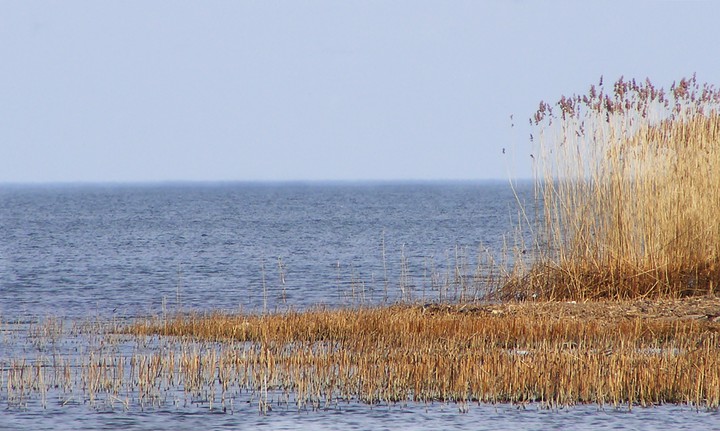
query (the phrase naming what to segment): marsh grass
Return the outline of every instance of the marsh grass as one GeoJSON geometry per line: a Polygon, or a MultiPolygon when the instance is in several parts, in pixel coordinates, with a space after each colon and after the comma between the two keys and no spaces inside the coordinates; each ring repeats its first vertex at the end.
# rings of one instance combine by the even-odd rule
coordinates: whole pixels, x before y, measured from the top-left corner
{"type": "Polygon", "coordinates": [[[720,305],[714,298],[711,314],[651,316],[642,310],[648,307],[638,303],[596,303],[590,304],[536,303],[399,306],[335,310],[322,309],[278,314],[248,315],[209,314],[176,317],[167,322],[147,321],[130,326],[126,331],[139,336],[154,334],[180,339],[187,338],[234,344],[243,348],[227,349],[216,363],[229,367],[217,381],[241,380],[259,394],[269,390],[293,395],[297,408],[319,408],[343,401],[357,400],[365,403],[430,402],[505,402],[518,403],[537,402],[546,407],[591,403],[634,406],[680,403],[716,408],[720,402],[720,326],[712,320],[720,305]],[[616,310],[610,319],[607,310],[616,310]]]}
{"type": "Polygon", "coordinates": [[[533,135],[536,184],[539,198],[543,203],[543,217],[535,231],[535,260],[530,270],[518,272],[503,289],[503,297],[584,300],[600,298],[675,297],[713,293],[720,281],[720,187],[720,91],[709,85],[699,85],[694,77],[673,84],[668,93],[649,82],[624,81],[622,77],[608,90],[602,84],[591,87],[588,94],[563,97],[554,105],[542,102],[531,122],[539,130],[533,135]]]}
{"type": "MultiPolygon", "coordinates": [[[[713,296],[663,301],[603,301],[584,303],[547,302],[399,305],[369,308],[319,309],[286,313],[169,315],[137,321],[126,326],[96,323],[62,326],[51,320],[29,328],[34,338],[13,358],[0,360],[0,398],[9,408],[84,405],[100,410],[141,410],[200,407],[229,412],[254,406],[261,415],[277,409],[301,410],[332,409],[349,402],[389,405],[408,402],[456,404],[461,413],[473,402],[532,404],[550,408],[586,403],[628,408],[675,402],[715,410],[720,403],[720,299],[713,296]]],[[[15,345],[24,335],[9,335],[7,342],[15,345]]]]}

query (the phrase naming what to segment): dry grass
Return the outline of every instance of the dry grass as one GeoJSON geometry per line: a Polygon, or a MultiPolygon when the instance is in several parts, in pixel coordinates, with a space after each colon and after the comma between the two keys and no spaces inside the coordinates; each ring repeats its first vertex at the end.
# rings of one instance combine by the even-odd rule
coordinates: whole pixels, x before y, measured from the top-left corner
{"type": "MultiPolygon", "coordinates": [[[[28,346],[20,348],[15,358],[0,360],[0,398],[11,408],[27,408],[38,403],[85,404],[100,409],[149,409],[197,405],[231,411],[238,405],[255,405],[262,414],[274,408],[306,409],[333,408],[340,402],[391,403],[442,401],[456,403],[463,412],[471,402],[537,403],[548,408],[582,403],[629,406],[680,403],[716,409],[720,403],[720,297],[693,297],[679,299],[584,302],[512,302],[489,304],[433,304],[335,310],[320,309],[282,314],[233,314],[184,315],[144,320],[119,329],[115,323],[63,326],[52,320],[28,328],[28,346]]],[[[13,345],[25,336],[12,331],[3,342],[13,345]]]]}
{"type": "Polygon", "coordinates": [[[542,102],[532,121],[540,130],[532,138],[537,147],[534,152],[538,194],[544,205],[544,217],[536,231],[537,260],[532,268],[517,275],[503,290],[504,297],[527,297],[582,300],[598,298],[673,297],[713,293],[720,281],[720,224],[716,221],[720,210],[720,91],[709,85],[699,86],[694,77],[673,85],[668,93],[649,82],[617,81],[611,91],[593,85],[587,95],[563,97],[553,106],[542,102]]]}
{"type": "MultiPolygon", "coordinates": [[[[524,403],[534,401],[550,406],[584,403],[643,405],[682,403],[717,408],[720,401],[720,324],[714,321],[720,310],[720,300],[706,297],[704,301],[631,302],[571,303],[510,303],[491,305],[434,305],[342,310],[319,310],[287,314],[182,316],[168,321],[144,321],[127,329],[136,335],[153,334],[216,341],[237,345],[214,360],[211,370],[217,381],[240,380],[258,392],[279,391],[293,394],[298,405],[320,407],[341,400],[357,399],[366,403],[440,400],[464,404],[471,401],[524,403]]],[[[196,359],[175,359],[166,365],[182,375],[196,359]]]]}

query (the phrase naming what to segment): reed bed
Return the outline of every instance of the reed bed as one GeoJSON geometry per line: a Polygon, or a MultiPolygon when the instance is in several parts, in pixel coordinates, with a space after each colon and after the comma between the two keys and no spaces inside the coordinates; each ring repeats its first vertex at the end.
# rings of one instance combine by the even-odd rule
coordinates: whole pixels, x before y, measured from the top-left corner
{"type": "Polygon", "coordinates": [[[341,401],[358,400],[365,403],[428,402],[484,402],[537,403],[549,407],[588,403],[634,406],[681,402],[716,409],[720,403],[720,324],[714,321],[720,302],[714,299],[691,313],[683,312],[682,302],[663,306],[664,311],[678,309],[680,315],[653,315],[645,303],[523,303],[484,305],[433,305],[337,310],[315,310],[293,313],[256,315],[219,314],[182,316],[166,321],[142,321],[127,329],[135,335],[157,334],[182,339],[189,337],[236,346],[212,361],[216,381],[240,380],[256,393],[278,392],[291,395],[299,408],[329,406],[341,401]],[[616,310],[611,320],[607,310],[616,310]]]}
{"type": "Polygon", "coordinates": [[[288,313],[179,315],[140,320],[123,327],[114,322],[62,325],[52,319],[25,329],[27,334],[6,331],[3,343],[16,347],[22,339],[27,344],[0,359],[0,400],[10,408],[56,405],[87,405],[100,410],[112,409],[137,410],[198,407],[231,412],[253,406],[262,414],[274,409],[310,410],[332,408],[351,402],[387,405],[397,403],[454,403],[464,412],[472,402],[530,404],[550,408],[585,403],[628,407],[678,403],[716,410],[720,404],[720,297],[694,297],[679,299],[587,302],[529,302],[398,305],[369,308],[319,309],[288,313]]]}
{"type": "Polygon", "coordinates": [[[649,82],[624,81],[622,77],[608,89],[601,82],[584,95],[563,96],[556,104],[542,103],[530,123],[538,129],[531,137],[538,199],[543,203],[543,216],[535,227],[535,262],[528,271],[519,271],[501,291],[502,297],[577,300],[604,298],[673,297],[713,293],[720,282],[720,223],[716,222],[720,209],[720,91],[709,84],[700,85],[694,76],[672,84],[669,92],[649,82]]]}

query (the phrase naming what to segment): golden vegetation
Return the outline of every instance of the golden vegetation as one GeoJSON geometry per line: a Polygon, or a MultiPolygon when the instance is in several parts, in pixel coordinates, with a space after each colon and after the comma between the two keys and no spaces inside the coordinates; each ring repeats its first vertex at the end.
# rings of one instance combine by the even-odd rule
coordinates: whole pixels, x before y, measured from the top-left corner
{"type": "Polygon", "coordinates": [[[654,87],[652,83],[618,80],[607,93],[601,81],[599,87],[592,86],[587,95],[563,97],[553,106],[543,102],[531,122],[540,128],[532,138],[537,147],[535,154],[538,197],[543,203],[544,213],[535,233],[536,259],[531,269],[512,279],[501,292],[506,297],[586,300],[598,298],[675,297],[712,293],[720,281],[720,188],[720,91],[709,85],[699,86],[694,76],[673,85],[669,92],[654,87]]]}
{"type": "MultiPolygon", "coordinates": [[[[720,402],[720,324],[714,322],[716,312],[720,312],[720,301],[713,298],[691,306],[681,301],[661,305],[641,302],[601,302],[589,304],[551,303],[515,303],[480,306],[435,305],[361,309],[323,310],[280,314],[183,316],[167,321],[151,321],[134,324],[127,331],[139,335],[156,334],[224,342],[243,347],[228,350],[216,361],[218,374],[250,384],[257,391],[292,391],[299,406],[325,406],[340,400],[359,400],[367,403],[416,401],[479,402],[539,402],[548,407],[584,403],[643,405],[685,403],[716,408],[720,402]]],[[[165,366],[182,370],[180,360],[165,366]]]]}
{"type": "MultiPolygon", "coordinates": [[[[0,360],[0,398],[12,408],[52,402],[62,405],[84,404],[102,409],[140,409],[195,405],[230,411],[251,403],[263,414],[273,408],[294,409],[334,408],[341,402],[387,403],[422,402],[456,402],[462,412],[473,402],[535,403],[550,408],[581,403],[633,407],[677,402],[715,410],[720,404],[720,298],[697,297],[669,300],[600,301],[587,303],[531,302],[492,304],[434,304],[336,310],[321,309],[280,314],[231,315],[227,314],[188,315],[139,321],[119,329],[114,324],[64,327],[51,321],[29,328],[36,355],[0,360]],[[62,354],[64,344],[71,349],[62,354]]],[[[4,343],[16,344],[12,334],[4,343]]]]}

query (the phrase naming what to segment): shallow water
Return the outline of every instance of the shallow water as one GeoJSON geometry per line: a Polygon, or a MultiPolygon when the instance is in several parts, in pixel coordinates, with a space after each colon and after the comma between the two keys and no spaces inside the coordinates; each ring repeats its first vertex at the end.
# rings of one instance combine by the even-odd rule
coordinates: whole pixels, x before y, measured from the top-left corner
{"type": "Polygon", "coordinates": [[[667,406],[633,409],[591,406],[577,406],[556,410],[539,409],[535,406],[518,407],[510,405],[471,405],[466,413],[460,413],[456,405],[434,404],[430,405],[380,406],[370,407],[352,402],[334,409],[302,412],[293,409],[272,411],[268,416],[259,415],[256,407],[249,405],[237,409],[232,414],[200,409],[171,409],[140,412],[95,412],[84,406],[50,406],[45,410],[34,409],[26,411],[5,410],[0,418],[0,430],[25,430],[116,429],[139,430],[170,429],[176,430],[207,429],[293,429],[332,430],[336,429],[359,430],[420,430],[433,429],[478,430],[513,429],[532,430],[654,430],[661,429],[684,430],[716,430],[720,421],[720,413],[699,411],[683,406],[667,406]]]}

